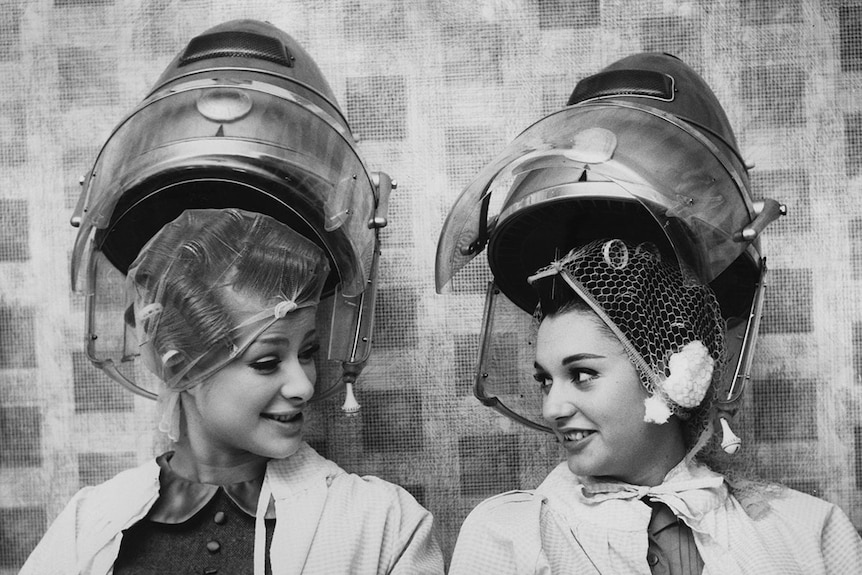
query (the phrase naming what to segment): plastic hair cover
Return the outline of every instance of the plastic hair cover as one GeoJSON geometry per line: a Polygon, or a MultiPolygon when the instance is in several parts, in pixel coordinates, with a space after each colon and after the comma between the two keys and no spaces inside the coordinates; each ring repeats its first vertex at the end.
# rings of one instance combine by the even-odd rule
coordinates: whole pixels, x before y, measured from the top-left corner
{"type": "Polygon", "coordinates": [[[298,309],[317,306],[329,269],[323,250],[285,225],[267,216],[233,209],[218,210],[189,210],[163,228],[147,243],[129,269],[127,280],[129,304],[126,320],[133,335],[126,340],[126,357],[140,355],[145,366],[165,384],[158,396],[163,415],[162,430],[177,440],[179,429],[178,393],[199,384],[241,355],[256,338],[273,324],[298,309]]]}

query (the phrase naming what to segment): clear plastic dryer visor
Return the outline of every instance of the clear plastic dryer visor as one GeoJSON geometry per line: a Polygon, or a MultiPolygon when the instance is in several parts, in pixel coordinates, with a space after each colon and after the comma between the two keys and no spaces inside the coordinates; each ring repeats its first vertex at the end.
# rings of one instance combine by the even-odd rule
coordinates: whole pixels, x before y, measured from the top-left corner
{"type": "Polygon", "coordinates": [[[236,207],[256,211],[247,198],[261,198],[267,207],[275,206],[328,252],[334,279],[321,304],[318,326],[330,326],[321,337],[322,352],[318,380],[320,398],[338,390],[344,377],[360,372],[370,353],[379,245],[378,229],[385,226],[391,180],[384,172],[368,172],[343,121],[296,93],[262,81],[188,80],[152,94],[119,124],[102,149],[91,172],[82,180],[82,193],[72,221],[79,229],[72,255],[71,272],[73,289],[86,295],[86,349],[88,357],[114,379],[136,393],[153,398],[159,384],[136,359],[136,342],[122,319],[130,302],[124,295],[125,269],[149,236],[131,221],[117,227],[117,218],[159,220],[159,198],[167,198],[164,204],[190,202],[189,207],[236,207]],[[225,205],[211,204],[207,191],[221,187],[225,205]]]}
{"type": "Polygon", "coordinates": [[[682,265],[705,283],[711,282],[746,250],[757,233],[745,236],[742,231],[754,225],[755,207],[748,195],[747,173],[737,159],[720,151],[710,140],[692,126],[660,110],[625,102],[593,102],[565,108],[540,120],[523,132],[467,186],[455,203],[442,229],[437,253],[436,286],[441,292],[454,275],[483,249],[493,231],[509,217],[540,202],[561,195],[626,198],[639,202],[654,218],[667,237],[682,265]],[[570,181],[551,190],[517,186],[530,172],[549,169],[567,170],[574,174],[570,181]]]}
{"type": "Polygon", "coordinates": [[[375,215],[377,190],[341,120],[296,93],[271,84],[251,80],[242,82],[203,79],[188,81],[152,95],[120,123],[103,148],[90,174],[84,180],[82,194],[72,222],[80,227],[72,258],[73,289],[81,287],[84,253],[93,229],[107,230],[119,201],[126,192],[161,178],[181,180],[200,171],[242,181],[245,176],[272,183],[286,205],[301,207],[302,214],[334,260],[343,293],[353,297],[364,291],[372,266],[376,232],[368,224],[375,215]]]}

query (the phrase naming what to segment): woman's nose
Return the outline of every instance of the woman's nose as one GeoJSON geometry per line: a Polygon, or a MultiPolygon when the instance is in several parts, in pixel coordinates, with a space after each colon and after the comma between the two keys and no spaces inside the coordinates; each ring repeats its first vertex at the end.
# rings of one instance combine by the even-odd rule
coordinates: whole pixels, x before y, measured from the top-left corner
{"type": "Polygon", "coordinates": [[[549,389],[543,399],[543,416],[546,421],[553,424],[558,420],[568,418],[576,413],[576,407],[571,398],[564,385],[558,384],[552,382],[549,389]]]}
{"type": "Polygon", "coordinates": [[[316,377],[316,373],[313,364],[308,366],[304,365],[298,361],[293,361],[287,370],[285,370],[285,377],[280,389],[282,396],[289,400],[300,402],[306,402],[310,400],[314,392],[314,385],[316,377]]]}

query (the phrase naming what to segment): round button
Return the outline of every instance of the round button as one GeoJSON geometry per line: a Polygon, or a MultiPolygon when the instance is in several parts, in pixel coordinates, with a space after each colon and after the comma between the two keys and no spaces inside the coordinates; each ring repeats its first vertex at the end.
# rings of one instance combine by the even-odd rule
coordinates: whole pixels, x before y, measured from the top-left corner
{"type": "Polygon", "coordinates": [[[225,512],[219,511],[215,513],[214,518],[214,522],[219,525],[221,525],[225,524],[227,520],[225,512]]]}
{"type": "Polygon", "coordinates": [[[207,550],[211,553],[215,553],[219,552],[220,548],[220,542],[214,540],[209,542],[206,545],[207,550]]]}
{"type": "Polygon", "coordinates": [[[647,558],[648,564],[652,567],[658,564],[659,562],[659,557],[654,553],[651,552],[647,554],[647,558]]]}

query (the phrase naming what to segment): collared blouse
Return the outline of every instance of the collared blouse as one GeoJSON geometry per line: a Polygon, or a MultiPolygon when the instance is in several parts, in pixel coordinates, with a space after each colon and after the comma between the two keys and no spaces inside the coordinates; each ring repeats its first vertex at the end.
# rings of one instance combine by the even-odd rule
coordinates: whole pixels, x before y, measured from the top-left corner
{"type": "Polygon", "coordinates": [[[767,506],[753,519],[728,489],[722,477],[703,466],[682,462],[670,471],[661,485],[653,487],[633,486],[620,483],[597,483],[571,474],[565,462],[556,467],[535,491],[512,491],[483,501],[466,519],[459,535],[450,569],[450,575],[503,574],[544,574],[561,573],[650,575],[648,529],[652,510],[642,499],[664,503],[691,528],[698,551],[704,563],[703,575],[729,574],[862,574],[862,540],[845,514],[833,504],[787,488],[763,493],[767,506]]]}
{"type": "MultiPolygon", "coordinates": [[[[168,452],[155,459],[160,468],[160,495],[146,517],[125,531],[114,567],[114,575],[139,575],[155,573],[193,573],[242,575],[253,573],[254,561],[253,557],[257,507],[264,477],[262,469],[260,476],[250,480],[224,485],[207,484],[188,480],[175,473],[169,464],[174,452],[168,452]]],[[[270,549],[276,518],[274,505],[270,505],[265,515],[266,550],[270,549]]],[[[271,574],[271,564],[264,557],[265,575],[271,574]]]]}
{"type": "MultiPolygon", "coordinates": [[[[374,477],[362,477],[347,473],[303,443],[297,453],[286,459],[269,461],[260,500],[274,501],[276,520],[269,557],[274,575],[291,574],[369,573],[398,575],[444,573],[442,556],[434,534],[432,516],[403,488],[374,477]]],[[[20,575],[109,575],[119,551],[124,531],[145,517],[159,497],[159,467],[154,460],[122,473],[98,486],[85,488],[78,492],[51,526],[20,571],[20,575]]],[[[256,529],[255,555],[264,548],[264,505],[259,505],[256,514],[260,529],[256,529]]],[[[255,572],[263,574],[263,562],[256,562],[255,572]]]]}

